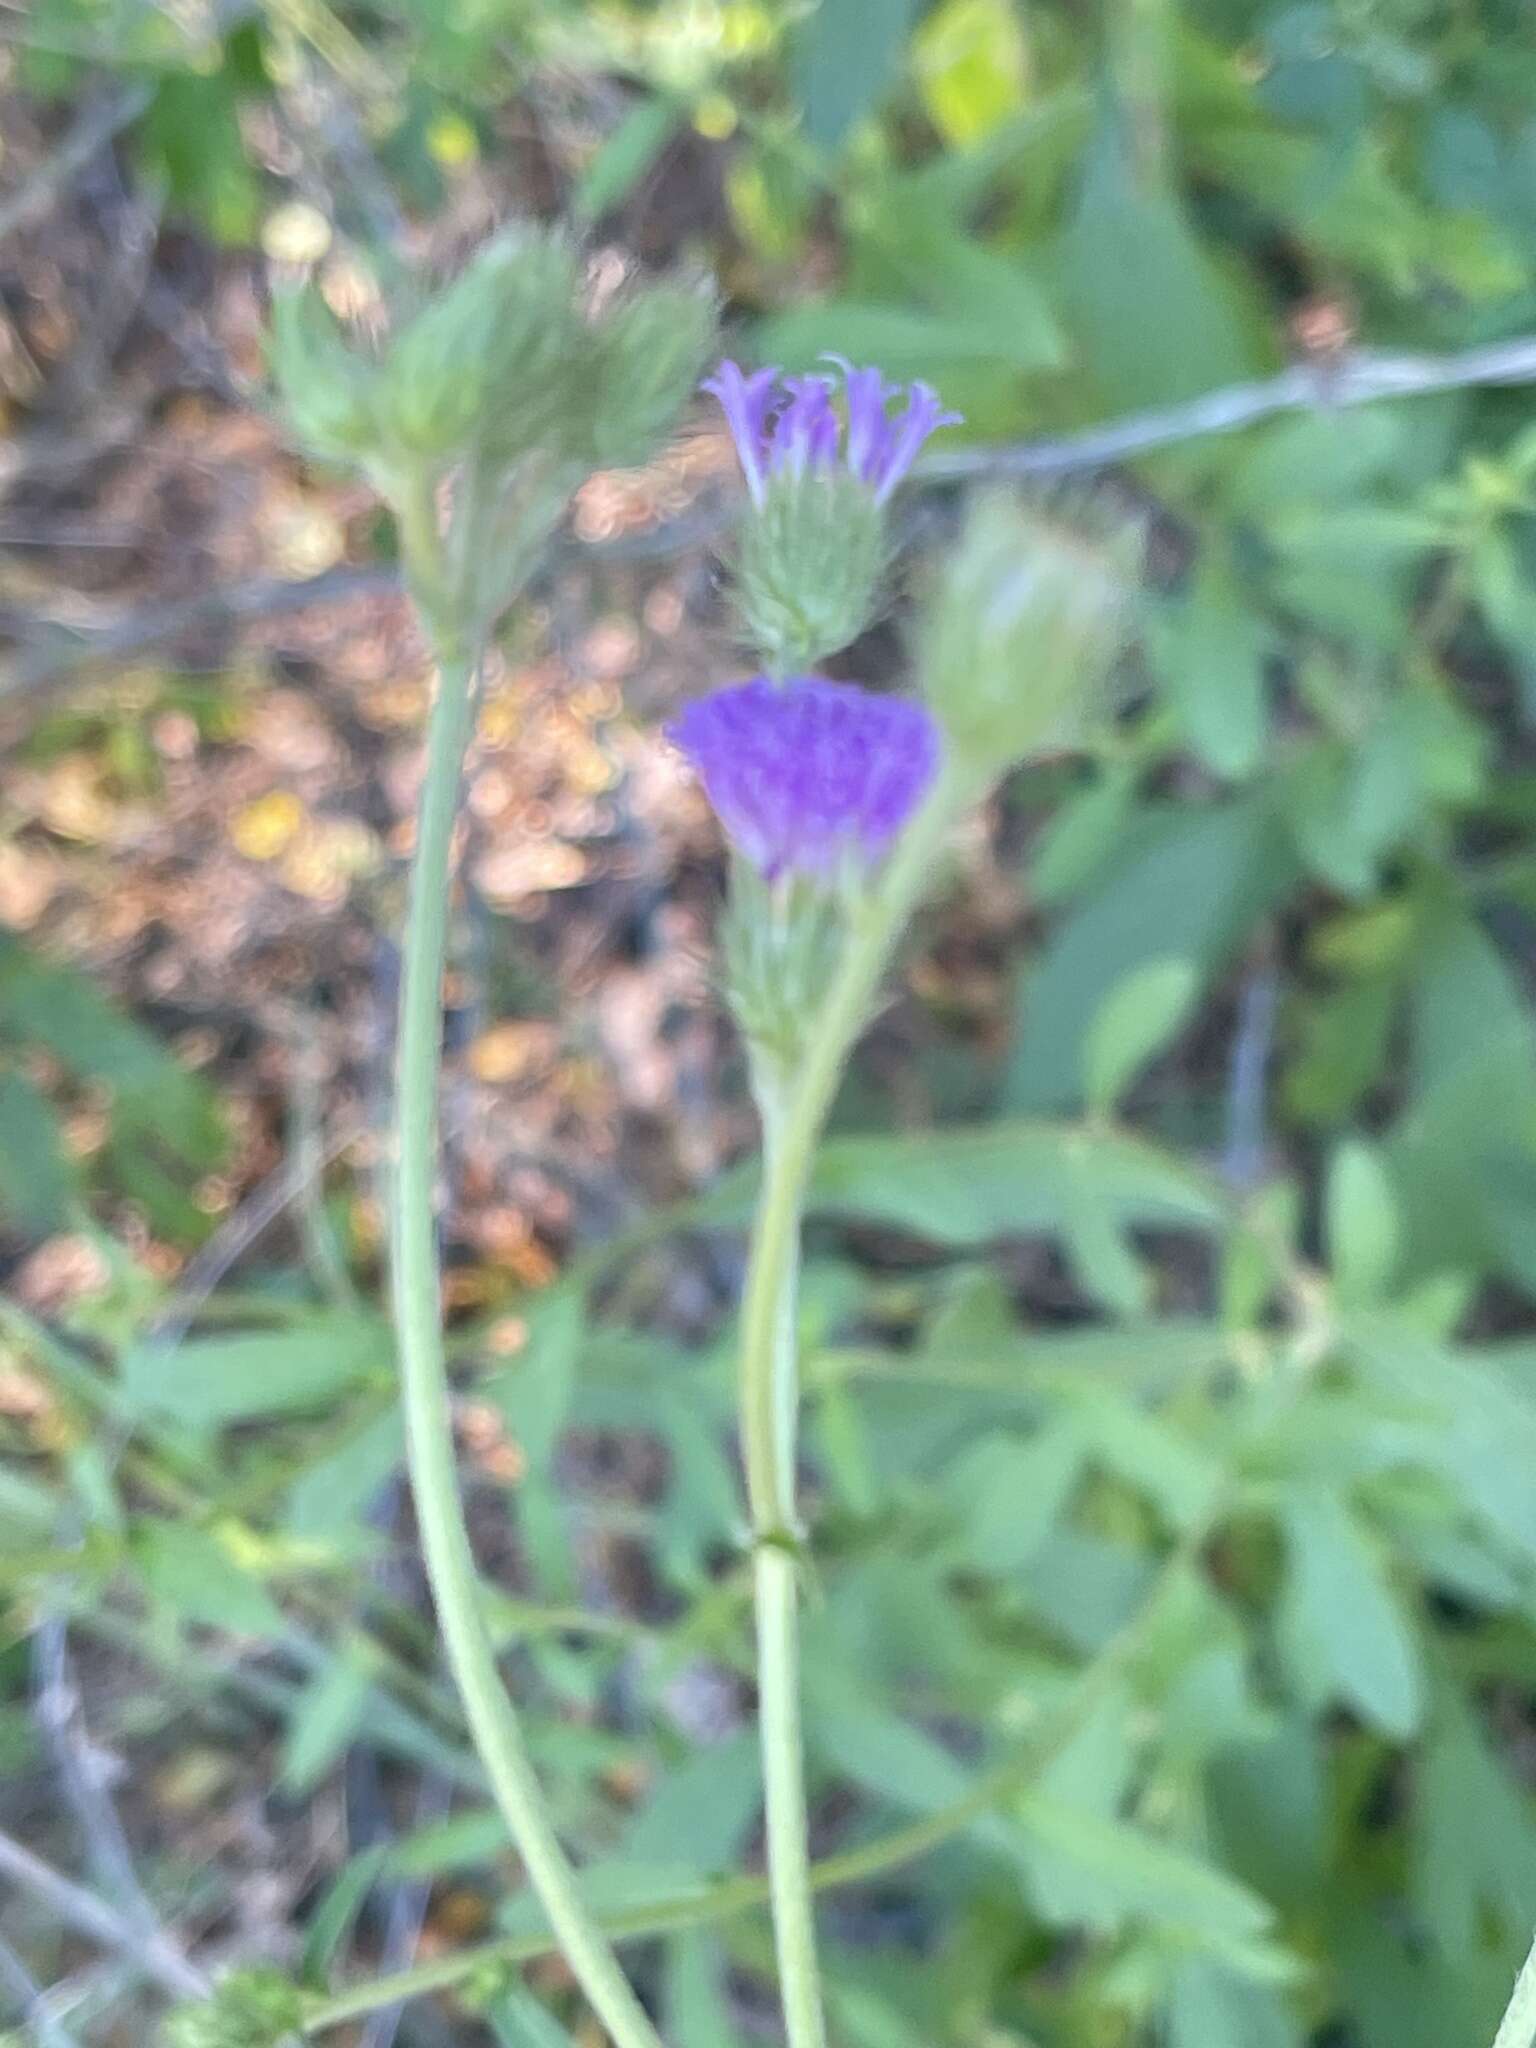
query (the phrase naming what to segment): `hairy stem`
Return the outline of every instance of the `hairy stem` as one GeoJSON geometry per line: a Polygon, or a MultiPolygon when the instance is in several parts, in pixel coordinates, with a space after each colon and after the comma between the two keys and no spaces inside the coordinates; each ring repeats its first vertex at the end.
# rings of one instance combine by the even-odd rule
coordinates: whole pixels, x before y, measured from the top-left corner
{"type": "Polygon", "coordinates": [[[902,929],[953,812],[955,791],[945,780],[913,823],[859,919],[823,1006],[809,1025],[794,1067],[761,1059],[754,1077],[764,1136],[764,1175],[753,1227],[743,1302],[740,1377],[741,1433],[753,1538],[759,1705],[769,1880],[781,1998],[790,2048],[824,2048],[826,2035],[817,1956],[800,1715],[795,1467],[798,1402],[796,1334],[801,1213],[816,1146],[849,1052],[868,1014],[880,974],[902,929]]]}
{"type": "MultiPolygon", "coordinates": [[[[464,753],[472,730],[477,656],[447,641],[441,615],[435,620],[443,643],[438,694],[431,715],[404,942],[397,1055],[396,1164],[392,1226],[391,1280],[409,1468],[422,1547],[447,1657],[473,1738],[496,1799],[563,1954],[617,2048],[661,2048],[658,2037],[578,1891],[576,1876],[555,1835],[514,1706],[502,1683],[477,1594],[474,1564],[460,1499],[442,1326],[434,1190],[438,1145],[437,1105],[440,1075],[441,1006],[454,826],[464,753]]],[[[433,550],[426,588],[436,597],[441,591],[433,550]]],[[[418,531],[407,539],[419,551],[424,538],[418,531]]]]}

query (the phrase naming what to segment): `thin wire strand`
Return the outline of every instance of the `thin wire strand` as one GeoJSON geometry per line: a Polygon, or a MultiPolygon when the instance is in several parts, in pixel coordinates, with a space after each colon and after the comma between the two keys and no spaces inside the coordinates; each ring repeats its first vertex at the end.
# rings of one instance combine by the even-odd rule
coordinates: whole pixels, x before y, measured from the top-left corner
{"type": "Polygon", "coordinates": [[[933,451],[921,462],[919,474],[930,481],[1015,477],[1049,477],[1096,469],[1174,443],[1228,432],[1287,411],[1330,411],[1374,402],[1482,386],[1518,385],[1536,381],[1536,335],[1528,335],[1447,356],[1361,350],[1335,364],[1297,364],[1271,378],[1220,388],[1180,403],[1139,412],[1061,437],[999,446],[933,451]]]}

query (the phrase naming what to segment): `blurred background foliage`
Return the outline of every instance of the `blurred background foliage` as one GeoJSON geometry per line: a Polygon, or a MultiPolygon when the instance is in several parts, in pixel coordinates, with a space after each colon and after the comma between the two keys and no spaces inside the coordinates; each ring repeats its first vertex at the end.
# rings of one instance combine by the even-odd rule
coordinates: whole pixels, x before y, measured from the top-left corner
{"type": "MultiPolygon", "coordinates": [[[[1359,351],[1454,358],[1536,331],[1536,50],[1519,0],[910,0],[187,4],[39,0],[0,13],[8,96],[52,141],[0,200],[6,230],[37,232],[80,161],[106,146],[167,237],[244,277],[307,235],[386,276],[406,261],[402,224],[460,219],[475,182],[645,264],[696,257],[718,276],[739,353],[804,368],[826,350],[934,381],[968,421],[911,514],[916,557],[949,528],[961,472],[1070,469],[1145,525],[1147,590],[1133,671],[1092,752],[1018,777],[933,906],[890,1044],[853,1079],[818,1175],[802,1335],[819,1574],[807,1656],[818,1854],[835,1857],[925,1820],[933,1847],[825,1896],[835,2035],[845,2048],[1162,2043],[1168,2048],[1426,2048],[1488,2040],[1536,1911],[1536,1047],[1531,998],[1536,875],[1536,343],[1510,378],[1356,403],[1359,351]],[[1270,377],[1300,363],[1313,404],[1222,430],[1222,407],[1113,466],[1071,456],[1073,432],[1270,377]]],[[[532,1926],[434,1653],[393,1481],[400,1450],[359,1170],[304,1206],[305,1252],[206,1266],[207,1185],[233,1144],[217,1063],[194,1072],[43,923],[0,940],[0,1242],[13,1275],[49,1245],[83,1247],[89,1286],[17,1290],[0,1308],[6,1814],[99,1887],[130,1933],[153,1910],[212,1960],[275,1958],[323,2011],[328,1987],[532,1926]],[[94,1758],[114,1754],[132,1861],[102,1855],[114,1793],[68,1719],[35,1714],[69,1657],[94,1758]],[[228,1851],[209,1818],[239,1796],[265,1849],[228,1851]],[[58,1828],[34,1789],[45,1767],[70,1794],[58,1828]],[[262,1903],[260,1855],[304,1872],[262,1903]]],[[[571,1243],[492,1298],[461,1285],[466,1448],[487,1577],[561,1822],[614,1912],[678,1908],[634,1955],[671,2041],[712,2048],[763,2032],[766,1923],[725,1905],[757,1846],[749,1646],[730,1435],[731,1308],[750,1164],[571,1243]]],[[[146,729],[172,714],[214,747],[250,676],[165,673],[119,710],[97,692],[10,687],[11,744],[30,773],[65,751],[150,808],[166,798],[146,729]]],[[[20,2020],[39,1982],[77,2039],[124,2040],[123,1971],[23,1895],[0,1914],[20,2020]]],[[[409,2007],[403,2041],[589,2039],[560,1972],[538,1964],[409,2007]]],[[[504,933],[479,974],[493,1017],[549,1014],[539,959],[504,933]]],[[[8,354],[7,425],[25,455],[63,371],[20,382],[8,354]]],[[[899,673],[903,641],[887,633],[852,655],[853,673],[899,673]]],[[[0,814],[26,847],[69,828],[0,814]]]]}

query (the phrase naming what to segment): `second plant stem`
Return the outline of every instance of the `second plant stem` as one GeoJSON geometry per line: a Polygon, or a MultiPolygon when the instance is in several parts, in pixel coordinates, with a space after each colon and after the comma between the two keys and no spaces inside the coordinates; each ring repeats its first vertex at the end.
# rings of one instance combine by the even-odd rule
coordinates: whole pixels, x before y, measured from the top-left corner
{"type": "Polygon", "coordinates": [[[783,1144],[792,1123],[793,1100],[777,1074],[759,1071],[756,1088],[764,1135],[764,1168],[745,1295],[742,1370],[743,1441],[752,1528],[760,1739],[769,1881],[782,2005],[789,2048],[823,2048],[825,2038],[814,1920],[799,1700],[797,1520],[795,1498],[795,1412],[798,1398],[796,1344],[800,1215],[804,1178],[803,1161],[783,1144]]]}
{"type": "Polygon", "coordinates": [[[499,1807],[566,1960],[617,2048],[661,2048],[660,2040],[579,1892],[576,1876],[555,1834],[515,1708],[502,1681],[485,1619],[459,1489],[443,1334],[434,1193],[437,1165],[442,991],[455,818],[464,757],[473,724],[477,652],[454,643],[439,618],[440,679],[429,725],[426,773],[420,801],[403,951],[397,1056],[396,1167],[392,1224],[391,1280],[409,1468],[422,1547],[446,1653],[470,1730],[499,1807]]]}
{"type": "Polygon", "coordinates": [[[801,1217],[816,1147],[848,1054],[869,1013],[881,973],[927,876],[959,795],[943,777],[854,918],[843,957],[816,1016],[808,1018],[794,1060],[759,1058],[753,1079],[763,1128],[764,1167],[751,1241],[742,1310],[740,1381],[741,1434],[753,1541],[759,1707],[770,1896],[788,2048],[825,2048],[826,2032],[817,1953],[800,1714],[798,1627],[800,1544],[795,1475],[798,1397],[796,1335],[801,1217]]]}

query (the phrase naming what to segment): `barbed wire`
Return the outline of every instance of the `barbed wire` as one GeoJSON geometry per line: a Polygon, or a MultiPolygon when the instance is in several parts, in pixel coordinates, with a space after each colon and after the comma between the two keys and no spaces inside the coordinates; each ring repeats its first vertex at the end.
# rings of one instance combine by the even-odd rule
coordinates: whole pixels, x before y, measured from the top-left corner
{"type": "MultiPolygon", "coordinates": [[[[934,451],[915,470],[918,482],[941,483],[1060,477],[1102,470],[1157,449],[1238,429],[1284,412],[1334,410],[1461,389],[1536,383],[1536,333],[1447,355],[1360,350],[1333,362],[1297,364],[1269,378],[1219,388],[1186,401],[1133,413],[1064,435],[1001,445],[934,451]]],[[[55,621],[9,622],[16,647],[0,673],[0,701],[19,699],[66,682],[85,668],[135,655],[197,626],[290,613],[394,582],[388,569],[344,568],[290,583],[264,577],[201,593],[193,599],[147,605],[106,626],[72,631],[55,621]]],[[[714,539],[731,521],[733,506],[712,495],[706,505],[638,534],[572,549],[595,560],[655,559],[714,539]]]]}
{"type": "Polygon", "coordinates": [[[1449,355],[1360,350],[1337,359],[1297,364],[1269,378],[1219,388],[1186,401],[1142,411],[1062,436],[999,446],[934,451],[919,466],[918,475],[931,481],[961,481],[991,477],[1052,477],[1104,468],[1129,457],[1185,441],[1225,433],[1285,411],[1329,411],[1363,404],[1481,386],[1517,385],[1536,381],[1536,335],[1527,335],[1449,355]]]}

